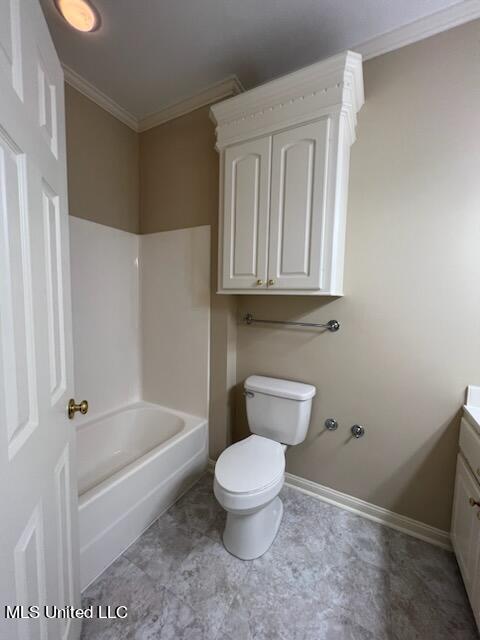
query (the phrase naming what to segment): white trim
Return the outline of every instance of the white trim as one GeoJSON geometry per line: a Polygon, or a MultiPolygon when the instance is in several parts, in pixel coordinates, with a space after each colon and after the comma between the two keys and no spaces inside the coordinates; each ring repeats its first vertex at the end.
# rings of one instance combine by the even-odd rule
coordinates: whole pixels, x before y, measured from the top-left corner
{"type": "Polygon", "coordinates": [[[233,75],[204,89],[195,95],[164,108],[157,112],[140,119],[134,116],[72,69],[63,64],[64,78],[67,83],[136,132],[142,132],[191,112],[199,108],[245,91],[238,78],[233,75]]]}
{"type": "Polygon", "coordinates": [[[362,54],[364,60],[368,60],[437,34],[480,17],[480,0],[464,0],[464,1],[418,19],[412,22],[375,37],[356,46],[349,47],[350,49],[362,54]]]}
{"type": "MultiPolygon", "coordinates": [[[[231,76],[222,81],[208,87],[197,94],[158,111],[140,120],[106,95],[68,66],[63,64],[65,81],[136,132],[143,131],[176,118],[189,112],[243,91],[243,87],[236,76],[231,76]]],[[[480,0],[465,0],[456,4],[380,35],[350,48],[351,50],[362,54],[364,60],[368,60],[442,32],[480,17],[480,0]]]]}
{"type": "Polygon", "coordinates": [[[362,56],[356,52],[346,51],[266,83],[230,99],[212,105],[210,112],[216,127],[216,149],[220,150],[228,146],[254,137],[265,136],[281,129],[296,125],[341,111],[343,119],[347,125],[350,144],[355,138],[356,113],[364,103],[362,56]]]}
{"type": "Polygon", "coordinates": [[[139,131],[142,132],[191,112],[201,107],[208,105],[239,93],[243,92],[244,88],[237,77],[233,75],[204,89],[197,94],[166,107],[157,112],[140,119],[139,124],[139,131]]]}
{"type": "MultiPolygon", "coordinates": [[[[431,526],[421,522],[394,512],[341,492],[289,473],[285,473],[285,485],[300,491],[320,500],[349,511],[364,518],[378,523],[452,552],[449,532],[431,526]]],[[[209,458],[207,466],[208,471],[214,473],[215,461],[209,458]]]]}
{"type": "Polygon", "coordinates": [[[138,119],[102,92],[72,69],[66,65],[62,65],[64,73],[64,78],[67,83],[102,108],[108,112],[120,121],[138,133],[138,119]]]}
{"type": "Polygon", "coordinates": [[[452,550],[449,532],[431,526],[421,522],[386,509],[349,495],[286,472],[285,479],[287,485],[335,506],[345,509],[355,514],[404,533],[450,551],[452,550]]]}

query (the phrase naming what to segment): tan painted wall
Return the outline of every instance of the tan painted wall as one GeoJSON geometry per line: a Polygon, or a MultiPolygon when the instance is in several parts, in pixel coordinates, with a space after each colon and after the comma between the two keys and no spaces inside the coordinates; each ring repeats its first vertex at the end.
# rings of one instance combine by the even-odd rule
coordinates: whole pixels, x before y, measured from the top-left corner
{"type": "Polygon", "coordinates": [[[216,258],[218,213],[218,156],[214,149],[215,138],[213,125],[209,118],[209,107],[203,108],[138,135],[67,84],[65,88],[66,100],[67,146],[70,214],[112,227],[143,234],[206,225],[210,225],[212,234],[210,376],[210,454],[215,457],[229,444],[233,411],[233,389],[236,378],[236,298],[216,296],[217,262],[216,258]]]}
{"type": "Polygon", "coordinates": [[[215,142],[214,126],[209,117],[209,107],[204,107],[140,134],[140,233],[149,233],[216,223],[218,212],[218,156],[214,148],[215,142]]]}
{"type": "MultiPolygon", "coordinates": [[[[364,63],[366,102],[359,116],[358,139],[352,149],[346,252],[346,293],[343,299],[240,297],[240,310],[275,319],[339,320],[342,326],[338,334],[260,327],[238,328],[237,358],[239,382],[252,372],[313,382],[317,389],[310,431],[305,443],[288,451],[288,471],[441,528],[449,529],[459,418],[466,384],[480,384],[480,88],[479,83],[480,25],[477,21],[364,63]],[[350,426],[357,422],[366,426],[366,436],[359,441],[348,439],[350,426]],[[323,421],[333,415],[341,424],[337,432],[324,432],[323,421]]],[[[243,412],[239,410],[236,425],[236,438],[246,434],[243,412]]]]}
{"type": "Polygon", "coordinates": [[[66,83],[65,88],[69,206],[69,214],[102,224],[131,232],[138,232],[139,222],[139,175],[138,134],[122,123],[66,83]]]}
{"type": "MultiPolygon", "coordinates": [[[[346,257],[346,294],[344,298],[216,296],[218,158],[213,149],[214,133],[206,107],[140,135],[141,192],[140,231],[145,233],[212,224],[211,412],[211,455],[215,458],[229,442],[231,391],[237,375],[240,382],[252,372],[305,380],[318,386],[308,441],[288,452],[288,471],[447,530],[449,526],[459,415],[466,384],[480,384],[480,241],[480,144],[480,90],[477,82],[480,26],[479,20],[365,63],[366,103],[359,116],[358,139],[352,150],[346,257]],[[262,327],[236,327],[237,302],[239,315],[247,311],[275,319],[339,320],[343,326],[337,335],[262,327]],[[360,441],[348,440],[349,427],[357,421],[365,425],[368,434],[360,441]],[[325,417],[336,416],[341,426],[336,433],[325,433],[322,428],[325,417]]],[[[88,156],[80,131],[73,142],[70,134],[69,152],[72,213],[83,218],[95,202],[94,189],[83,195],[88,156]],[[77,150],[84,159],[83,164],[71,164],[77,150]],[[82,181],[72,187],[75,172],[82,181]]],[[[246,435],[242,397],[238,399],[234,438],[246,435]]],[[[72,90],[67,89],[67,122],[73,123],[72,90]]],[[[108,207],[102,207],[90,219],[97,219],[108,207]]],[[[121,227],[112,212],[109,224],[121,227]]]]}
{"type": "Polygon", "coordinates": [[[140,153],[141,181],[140,230],[141,234],[206,225],[211,225],[211,329],[210,352],[210,455],[216,458],[230,442],[233,408],[233,390],[236,379],[236,299],[232,296],[220,296],[216,294],[218,227],[218,155],[214,149],[215,139],[214,126],[209,117],[209,107],[205,107],[140,134],[140,153]]]}

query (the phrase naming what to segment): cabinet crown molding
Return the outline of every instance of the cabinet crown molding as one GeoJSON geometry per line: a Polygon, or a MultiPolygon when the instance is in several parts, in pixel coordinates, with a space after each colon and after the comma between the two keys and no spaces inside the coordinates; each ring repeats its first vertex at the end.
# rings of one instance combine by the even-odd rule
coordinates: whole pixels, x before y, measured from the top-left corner
{"type": "Polygon", "coordinates": [[[216,125],[217,150],[239,141],[267,134],[282,127],[286,127],[317,118],[336,111],[341,112],[347,121],[351,144],[355,139],[356,115],[364,102],[362,66],[362,56],[356,52],[347,51],[272,81],[212,106],[210,111],[211,117],[216,125]]]}

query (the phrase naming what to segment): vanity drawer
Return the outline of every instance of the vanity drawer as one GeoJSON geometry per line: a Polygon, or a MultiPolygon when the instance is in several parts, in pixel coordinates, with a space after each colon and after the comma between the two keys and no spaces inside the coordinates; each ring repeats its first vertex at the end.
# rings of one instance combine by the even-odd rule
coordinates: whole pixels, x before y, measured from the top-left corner
{"type": "Polygon", "coordinates": [[[480,433],[464,418],[462,418],[460,432],[459,447],[472,470],[477,480],[480,481],[480,433]]]}

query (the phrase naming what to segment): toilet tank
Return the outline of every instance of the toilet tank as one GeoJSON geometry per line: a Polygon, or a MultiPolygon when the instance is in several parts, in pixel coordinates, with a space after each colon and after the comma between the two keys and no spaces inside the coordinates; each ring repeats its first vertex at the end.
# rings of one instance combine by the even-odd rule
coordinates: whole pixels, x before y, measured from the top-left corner
{"type": "Polygon", "coordinates": [[[310,420],[312,400],[316,392],[315,387],[308,384],[268,377],[253,375],[246,379],[244,385],[247,414],[250,432],[284,444],[295,445],[303,442],[306,436],[310,420]]]}

